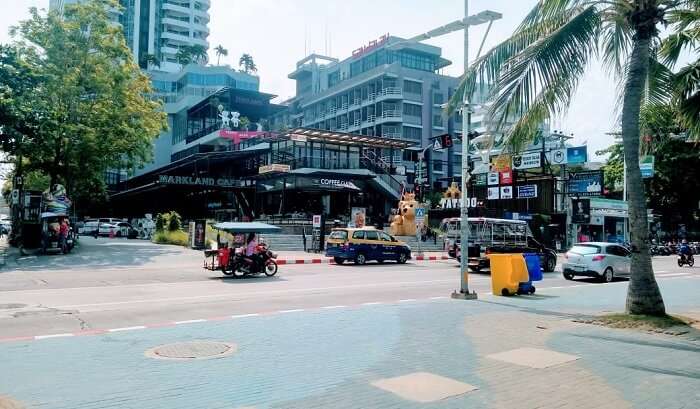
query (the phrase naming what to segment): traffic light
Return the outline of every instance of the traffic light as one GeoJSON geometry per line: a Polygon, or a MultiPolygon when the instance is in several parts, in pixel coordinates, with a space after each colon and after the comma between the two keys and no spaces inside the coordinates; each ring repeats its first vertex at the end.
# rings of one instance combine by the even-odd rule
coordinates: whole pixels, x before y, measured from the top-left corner
{"type": "Polygon", "coordinates": [[[445,134],[440,136],[441,140],[441,144],[443,149],[449,148],[453,146],[453,142],[452,137],[450,134],[445,134]]]}

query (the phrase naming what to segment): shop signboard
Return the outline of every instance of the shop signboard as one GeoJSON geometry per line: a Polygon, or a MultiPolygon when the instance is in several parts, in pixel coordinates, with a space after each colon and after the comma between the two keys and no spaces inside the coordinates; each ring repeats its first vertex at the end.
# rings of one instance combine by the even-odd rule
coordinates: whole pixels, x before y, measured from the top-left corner
{"type": "Polygon", "coordinates": [[[190,237],[190,247],[194,249],[204,249],[206,244],[206,234],[205,236],[206,228],[206,220],[200,219],[189,223],[190,237]]]}
{"type": "Polygon", "coordinates": [[[517,189],[518,198],[527,198],[525,199],[533,198],[537,198],[538,193],[537,189],[537,185],[524,185],[522,186],[518,186],[517,189]]]}
{"type": "Polygon", "coordinates": [[[587,162],[587,146],[582,146],[578,147],[573,147],[567,148],[567,164],[581,164],[587,162]]]}
{"type": "Polygon", "coordinates": [[[511,169],[506,169],[508,170],[501,171],[500,174],[500,184],[503,185],[509,185],[513,183],[513,175],[511,169]]]}
{"type": "Polygon", "coordinates": [[[274,173],[285,173],[290,171],[291,169],[290,165],[282,164],[271,164],[267,165],[261,166],[259,168],[259,174],[274,173]]]}
{"type": "Polygon", "coordinates": [[[604,182],[603,175],[603,171],[584,171],[570,174],[567,183],[567,191],[569,196],[598,196],[602,195],[602,190],[604,182]]]}
{"type": "MultiPolygon", "coordinates": [[[[440,203],[440,208],[445,209],[460,209],[462,205],[462,199],[441,198],[440,203]]],[[[467,206],[473,208],[477,207],[478,199],[474,197],[470,198],[466,198],[467,202],[467,206]]]]}
{"type": "Polygon", "coordinates": [[[480,173],[482,174],[478,174],[472,175],[474,181],[474,185],[477,186],[486,186],[487,184],[487,173],[480,173]]]}
{"type": "Polygon", "coordinates": [[[553,149],[549,151],[546,155],[548,160],[551,165],[563,165],[568,163],[567,150],[566,148],[562,148],[558,149],[553,149]]]}
{"type": "Polygon", "coordinates": [[[487,199],[490,200],[498,200],[500,196],[500,191],[499,187],[489,187],[488,190],[487,199]]]}
{"type": "Polygon", "coordinates": [[[316,229],[321,227],[321,215],[313,215],[312,218],[312,227],[316,229]]]}
{"type": "Polygon", "coordinates": [[[501,186],[500,189],[500,198],[503,199],[512,199],[513,197],[513,187],[511,186],[501,186]]]}
{"type": "Polygon", "coordinates": [[[604,223],[604,218],[605,217],[601,216],[592,215],[589,223],[591,225],[595,225],[602,226],[604,223]]]}
{"type": "Polygon", "coordinates": [[[496,156],[491,159],[492,167],[494,171],[503,171],[506,169],[510,169],[511,165],[512,159],[511,155],[507,154],[503,154],[496,156]]]}
{"type": "Polygon", "coordinates": [[[572,199],[572,223],[577,224],[589,224],[591,220],[590,207],[590,199],[572,199]]]}
{"type": "Polygon", "coordinates": [[[489,172],[488,175],[488,184],[489,186],[498,185],[499,183],[499,173],[497,172],[489,172]]]}
{"type": "Polygon", "coordinates": [[[325,233],[323,227],[324,224],[322,215],[313,215],[312,228],[312,241],[310,250],[316,252],[320,252],[324,250],[325,233]]]}
{"type": "Polygon", "coordinates": [[[642,178],[652,178],[654,175],[654,155],[645,155],[640,158],[640,169],[642,178]]]}
{"type": "Polygon", "coordinates": [[[316,185],[323,187],[327,189],[348,190],[353,190],[358,191],[362,190],[351,181],[338,179],[321,178],[319,179],[315,179],[314,181],[316,185]]]}
{"type": "Polygon", "coordinates": [[[158,180],[159,184],[172,185],[188,185],[193,186],[216,187],[233,187],[238,185],[237,181],[233,179],[225,178],[199,177],[160,174],[158,180]]]}
{"type": "Polygon", "coordinates": [[[541,162],[542,158],[541,156],[541,152],[529,152],[518,155],[514,155],[512,158],[512,169],[528,169],[537,168],[541,167],[541,162]]]}

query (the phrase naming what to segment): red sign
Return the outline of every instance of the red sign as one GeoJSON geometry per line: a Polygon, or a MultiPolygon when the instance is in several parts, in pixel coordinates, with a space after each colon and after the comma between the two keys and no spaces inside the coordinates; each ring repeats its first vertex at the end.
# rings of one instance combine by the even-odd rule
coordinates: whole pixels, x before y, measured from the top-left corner
{"type": "Polygon", "coordinates": [[[385,44],[389,38],[389,33],[388,33],[378,38],[380,39],[370,41],[368,44],[356,49],[352,52],[352,56],[355,57],[362,55],[377,48],[378,47],[385,44]]]}
{"type": "Polygon", "coordinates": [[[219,136],[223,138],[230,139],[235,143],[239,143],[242,140],[260,136],[266,134],[266,132],[254,131],[241,131],[223,130],[223,129],[219,131],[219,136]]]}
{"type": "Polygon", "coordinates": [[[512,172],[510,169],[505,169],[504,171],[500,172],[500,184],[505,185],[511,184],[513,183],[513,179],[512,172]]]}

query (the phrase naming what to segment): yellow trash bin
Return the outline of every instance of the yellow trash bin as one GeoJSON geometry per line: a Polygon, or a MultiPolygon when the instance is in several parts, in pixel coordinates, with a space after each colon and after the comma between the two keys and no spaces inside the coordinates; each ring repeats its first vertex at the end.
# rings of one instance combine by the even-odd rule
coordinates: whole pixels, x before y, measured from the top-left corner
{"type": "Polygon", "coordinates": [[[507,296],[512,294],[516,294],[520,283],[529,281],[529,276],[527,266],[524,258],[522,254],[519,253],[515,254],[491,254],[489,255],[492,284],[492,293],[495,295],[502,295],[507,296]]]}

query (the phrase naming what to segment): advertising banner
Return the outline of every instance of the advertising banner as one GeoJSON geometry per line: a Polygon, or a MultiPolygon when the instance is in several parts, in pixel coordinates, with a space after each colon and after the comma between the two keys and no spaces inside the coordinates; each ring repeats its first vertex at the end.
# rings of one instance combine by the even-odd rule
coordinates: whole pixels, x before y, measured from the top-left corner
{"type": "Polygon", "coordinates": [[[351,211],[351,220],[347,227],[356,228],[360,228],[365,227],[366,213],[366,209],[358,207],[353,207],[351,211]]]}
{"type": "Polygon", "coordinates": [[[583,146],[579,147],[575,147],[567,148],[567,164],[581,164],[587,162],[587,146],[583,146]]]}
{"type": "Polygon", "coordinates": [[[590,199],[572,199],[572,223],[577,224],[589,224],[591,219],[590,210],[590,199]]]}
{"type": "Polygon", "coordinates": [[[569,179],[567,182],[567,191],[570,196],[601,196],[604,182],[603,175],[603,171],[586,171],[584,172],[573,173],[569,175],[569,179]]]}
{"type": "Polygon", "coordinates": [[[553,149],[546,154],[548,160],[551,165],[563,165],[568,163],[567,152],[567,148],[562,148],[560,149],[553,149]]]}
{"type": "Polygon", "coordinates": [[[518,186],[517,189],[518,194],[518,198],[536,198],[537,196],[537,185],[525,185],[521,186],[518,186]]]}
{"type": "Polygon", "coordinates": [[[537,168],[541,167],[541,152],[531,152],[518,155],[514,155],[512,158],[512,169],[526,169],[537,168]]]}
{"type": "Polygon", "coordinates": [[[202,219],[198,219],[191,223],[193,226],[193,233],[192,248],[197,249],[204,249],[206,245],[206,234],[205,236],[206,229],[206,220],[202,219]]]}
{"type": "Polygon", "coordinates": [[[496,156],[491,159],[492,167],[494,171],[503,171],[507,169],[510,169],[512,160],[511,155],[507,154],[502,154],[497,156],[496,156]]]}
{"type": "Polygon", "coordinates": [[[488,175],[488,185],[490,186],[499,184],[499,173],[497,172],[489,172],[488,175]]]}
{"type": "Polygon", "coordinates": [[[481,174],[473,174],[472,177],[474,181],[474,185],[477,186],[486,186],[487,184],[487,176],[486,172],[481,174]]]}
{"type": "Polygon", "coordinates": [[[503,199],[512,199],[513,197],[513,187],[511,186],[502,186],[500,189],[500,198],[503,199]]]}
{"type": "Polygon", "coordinates": [[[500,184],[505,185],[509,185],[513,183],[513,175],[511,170],[509,169],[500,172],[500,184]]]}
{"type": "Polygon", "coordinates": [[[237,131],[221,129],[219,132],[219,137],[231,140],[236,144],[243,140],[251,138],[256,137],[262,136],[266,134],[266,132],[256,131],[237,131]]]}
{"type": "Polygon", "coordinates": [[[499,187],[489,187],[488,190],[487,199],[490,200],[498,200],[500,196],[500,191],[499,187]]]}

